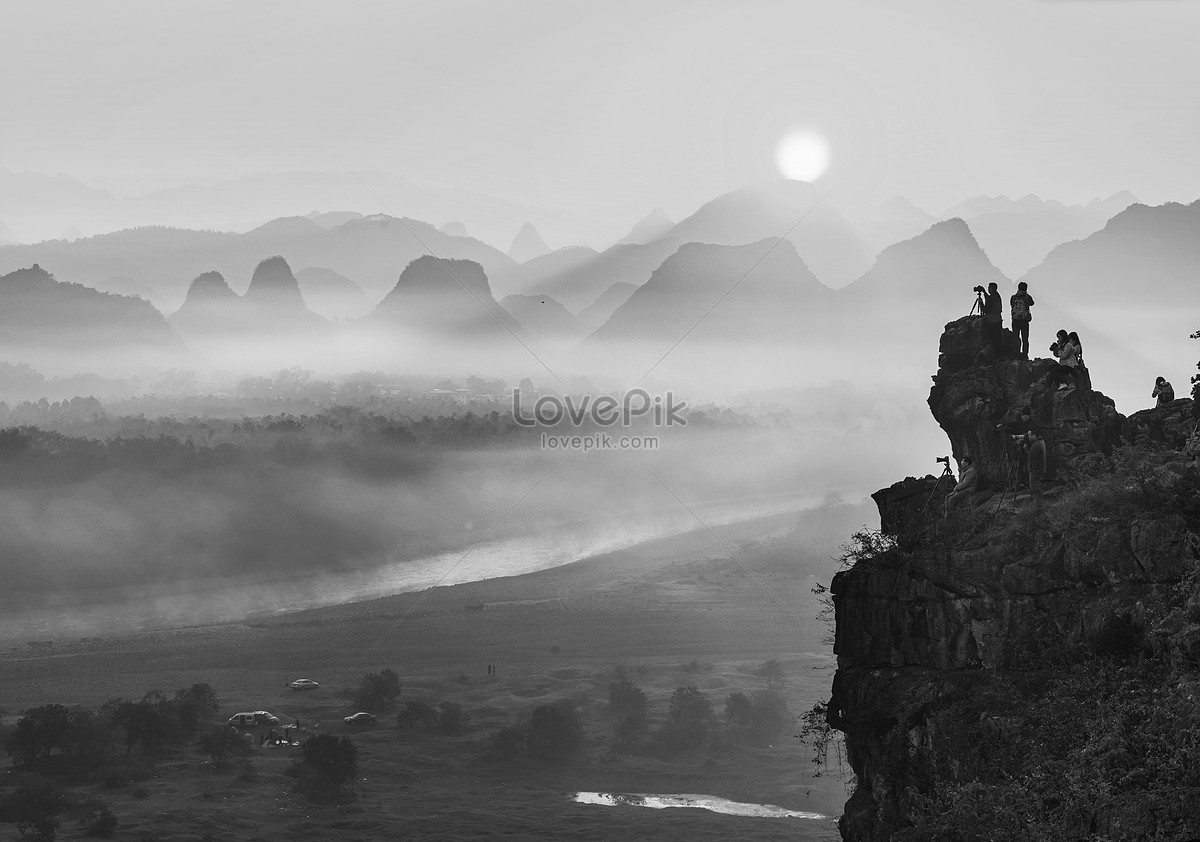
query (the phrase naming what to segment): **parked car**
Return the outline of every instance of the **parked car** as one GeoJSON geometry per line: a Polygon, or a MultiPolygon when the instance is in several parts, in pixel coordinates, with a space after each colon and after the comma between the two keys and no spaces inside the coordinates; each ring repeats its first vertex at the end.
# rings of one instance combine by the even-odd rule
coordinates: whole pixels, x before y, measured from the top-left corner
{"type": "Polygon", "coordinates": [[[275,725],[280,723],[280,718],[264,710],[254,711],[253,713],[255,720],[258,724],[275,725]]]}
{"type": "Polygon", "coordinates": [[[375,715],[367,712],[357,712],[357,713],[344,717],[344,721],[348,724],[372,724],[376,722],[377,718],[375,715]]]}
{"type": "Polygon", "coordinates": [[[301,678],[288,683],[288,686],[293,689],[300,690],[314,689],[319,687],[319,683],[313,680],[305,678],[301,678]]]}
{"type": "Polygon", "coordinates": [[[257,715],[253,712],[239,712],[230,717],[228,721],[229,725],[244,727],[251,727],[258,723],[257,715]]]}

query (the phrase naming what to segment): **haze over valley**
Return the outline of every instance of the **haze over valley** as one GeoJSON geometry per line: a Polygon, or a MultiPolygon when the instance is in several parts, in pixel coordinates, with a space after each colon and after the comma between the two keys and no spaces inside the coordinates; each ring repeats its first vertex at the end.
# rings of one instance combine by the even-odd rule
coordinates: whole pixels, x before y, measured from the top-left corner
{"type": "MultiPolygon", "coordinates": [[[[1200,326],[1200,118],[1188,107],[1200,78],[1190,39],[1200,15],[1191,3],[789,3],[433,4],[165,4],[128,0],[12,10],[0,66],[9,82],[0,141],[0,742],[12,769],[0,777],[0,822],[36,839],[70,831],[126,839],[534,838],[831,839],[851,788],[834,733],[831,576],[851,563],[896,548],[870,495],[902,478],[950,473],[910,494],[927,517],[972,458],[1045,420],[1000,405],[1001,385],[1071,403],[1070,436],[1101,436],[1111,466],[1127,416],[1155,405],[1165,377],[1186,414],[1200,326]],[[1067,383],[1051,345],[1060,329],[1078,334],[1084,368],[1067,383]],[[1009,308],[1021,283],[1033,298],[1029,353],[1022,357],[1009,308]],[[981,289],[995,284],[1004,322],[995,342],[985,334],[981,289]]],[[[1175,415],[1144,428],[1173,443],[1175,415]]],[[[1058,477],[1052,502],[1079,488],[1058,477]]]]}

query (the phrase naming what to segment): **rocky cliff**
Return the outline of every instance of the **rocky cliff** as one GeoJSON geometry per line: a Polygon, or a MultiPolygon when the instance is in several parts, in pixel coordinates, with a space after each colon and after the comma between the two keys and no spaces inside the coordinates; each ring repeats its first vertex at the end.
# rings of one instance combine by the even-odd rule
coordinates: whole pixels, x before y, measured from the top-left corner
{"type": "MultiPolygon", "coordinates": [[[[980,469],[982,490],[947,518],[941,512],[947,482],[910,478],[876,494],[883,534],[851,555],[855,563],[832,580],[838,664],[827,714],[830,725],[842,732],[857,785],[839,825],[845,840],[978,838],[971,822],[982,821],[990,839],[1151,838],[1154,832],[1200,829],[1200,810],[1176,805],[1200,802],[1200,754],[1165,743],[1151,750],[1121,743],[1122,721],[1110,721],[1115,709],[1140,722],[1154,722],[1163,698],[1183,698],[1171,715],[1195,726],[1199,710],[1192,694],[1200,661],[1200,600],[1194,575],[1200,543],[1200,478],[1178,451],[1177,420],[1188,401],[1131,424],[1080,370],[1071,389],[1058,390],[1051,360],[996,359],[985,346],[977,316],[947,324],[928,405],[957,456],[972,455],[980,469]],[[1037,429],[1047,440],[1052,480],[1043,501],[1032,500],[1022,480],[1013,434],[1037,429]],[[1114,688],[1127,687],[1141,702],[1103,701],[1114,688]],[[1131,785],[1129,770],[1146,772],[1131,785]]],[[[1183,726],[1162,727],[1187,746],[1200,746],[1200,737],[1183,726]]]]}

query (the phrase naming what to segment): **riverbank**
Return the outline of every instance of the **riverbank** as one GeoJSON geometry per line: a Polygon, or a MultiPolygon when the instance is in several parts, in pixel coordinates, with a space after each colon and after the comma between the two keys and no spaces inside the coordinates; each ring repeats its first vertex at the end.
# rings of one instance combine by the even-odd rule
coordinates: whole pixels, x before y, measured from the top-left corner
{"type": "Polygon", "coordinates": [[[483,581],[239,623],[16,647],[0,652],[0,706],[11,713],[46,702],[94,706],[116,696],[135,698],[154,687],[166,691],[204,680],[217,690],[224,716],[239,710],[264,709],[354,737],[360,752],[359,798],[350,817],[303,801],[283,774],[290,751],[255,751],[256,784],[239,784],[187,757],[142,786],[145,795],[96,791],[129,828],[183,839],[203,816],[215,838],[279,839],[396,838],[414,834],[414,814],[427,823],[419,838],[466,837],[488,827],[526,838],[828,838],[829,823],[575,804],[565,794],[578,790],[699,793],[836,816],[846,795],[840,778],[813,776],[809,754],[788,731],[771,746],[702,749],[671,759],[611,753],[606,688],[619,664],[648,695],[652,726],[664,719],[669,696],[677,686],[697,685],[721,717],[727,694],[761,689],[753,673],[764,660],[779,659],[788,677],[783,692],[794,715],[826,697],[832,660],[824,644],[810,574],[827,581],[831,554],[807,541],[790,513],[702,530],[697,530],[532,574],[483,581]],[[459,703],[471,718],[466,736],[453,739],[397,728],[387,717],[366,731],[350,731],[340,718],[352,711],[340,690],[386,666],[401,673],[404,699],[459,703]],[[522,759],[507,764],[482,759],[489,734],[527,716],[534,706],[559,698],[574,699],[585,719],[585,750],[574,762],[552,767],[522,759]],[[299,694],[283,686],[298,676],[317,679],[320,689],[299,694]]]}

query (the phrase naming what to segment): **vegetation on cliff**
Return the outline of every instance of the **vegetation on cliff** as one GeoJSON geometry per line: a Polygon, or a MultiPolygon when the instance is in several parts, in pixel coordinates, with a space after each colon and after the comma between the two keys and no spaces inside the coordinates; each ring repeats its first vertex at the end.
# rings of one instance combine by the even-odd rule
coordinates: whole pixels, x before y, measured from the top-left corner
{"type": "MultiPolygon", "coordinates": [[[[954,689],[934,700],[923,711],[925,739],[914,745],[899,728],[887,748],[901,813],[913,822],[903,836],[914,839],[1065,840],[1190,838],[1200,830],[1200,581],[1194,556],[1179,582],[1154,588],[1130,604],[1111,607],[1093,618],[1081,639],[1069,640],[1048,625],[1040,631],[1042,663],[1023,670],[981,667],[958,676],[954,689]]],[[[1100,558],[1106,551],[1098,539],[1105,527],[1130,528],[1138,523],[1181,518],[1193,542],[1200,529],[1200,476],[1168,452],[1131,448],[1116,451],[1109,469],[1084,480],[1077,489],[1042,509],[1028,508],[997,521],[992,530],[978,533],[978,517],[944,522],[937,542],[996,540],[1012,557],[1063,539],[1075,547],[1093,543],[1091,552],[1100,558]]],[[[906,554],[894,548],[864,563],[904,564],[906,554]]]]}
{"type": "Polygon", "coordinates": [[[909,478],[873,495],[881,512],[881,532],[858,534],[832,587],[838,667],[828,705],[805,718],[806,733],[819,741],[831,737],[814,716],[823,712],[826,726],[842,733],[857,785],[839,825],[846,840],[1061,840],[1188,839],[1200,836],[1200,474],[1185,444],[1194,422],[1176,402],[1123,419],[1083,372],[1070,390],[1048,388],[1047,361],[989,356],[970,319],[948,324],[929,405],[959,459],[970,454],[981,467],[982,489],[946,513],[944,481],[909,478]],[[1053,479],[1043,499],[1026,491],[1012,434],[1034,428],[1046,439],[1053,479]]]}

